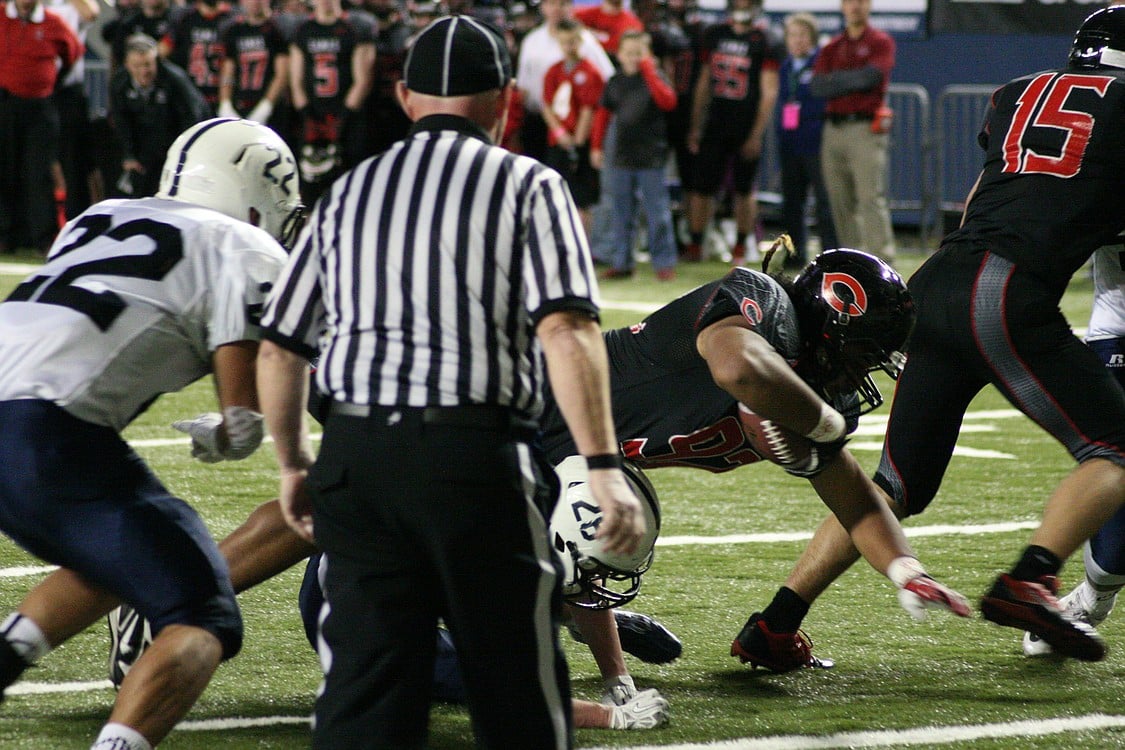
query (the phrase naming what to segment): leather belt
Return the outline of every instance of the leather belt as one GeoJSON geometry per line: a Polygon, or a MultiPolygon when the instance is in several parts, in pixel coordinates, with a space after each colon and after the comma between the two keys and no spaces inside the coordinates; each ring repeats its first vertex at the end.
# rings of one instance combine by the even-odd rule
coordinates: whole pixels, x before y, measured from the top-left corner
{"type": "Polygon", "coordinates": [[[428,425],[462,427],[493,431],[537,431],[537,424],[516,414],[509,408],[496,405],[475,404],[443,407],[408,407],[358,404],[333,401],[330,407],[330,414],[349,417],[387,419],[397,412],[400,419],[414,419],[428,425]]]}
{"type": "Polygon", "coordinates": [[[853,113],[829,113],[825,115],[825,119],[834,124],[839,124],[849,122],[869,122],[874,120],[874,113],[869,113],[855,112],[853,113]]]}

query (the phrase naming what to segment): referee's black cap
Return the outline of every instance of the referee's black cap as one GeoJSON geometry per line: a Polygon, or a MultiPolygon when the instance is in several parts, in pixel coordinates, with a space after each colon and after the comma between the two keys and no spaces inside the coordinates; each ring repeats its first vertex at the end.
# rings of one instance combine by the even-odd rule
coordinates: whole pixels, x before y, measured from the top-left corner
{"type": "Polygon", "coordinates": [[[458,15],[444,17],[433,21],[416,37],[407,54],[403,75],[406,88],[417,93],[446,97],[464,96],[502,88],[511,80],[511,59],[505,42],[498,32],[488,24],[467,16],[458,15]]]}

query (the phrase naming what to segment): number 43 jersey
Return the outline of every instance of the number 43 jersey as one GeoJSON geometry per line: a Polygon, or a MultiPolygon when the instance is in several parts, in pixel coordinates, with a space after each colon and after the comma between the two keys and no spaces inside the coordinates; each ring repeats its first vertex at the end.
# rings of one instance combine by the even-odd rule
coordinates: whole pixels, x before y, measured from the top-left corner
{"type": "Polygon", "coordinates": [[[47,263],[22,282],[0,306],[0,400],[37,399],[52,401],[80,419],[121,430],[160,394],[178,390],[211,372],[211,353],[222,344],[259,338],[258,321],[266,296],[285,261],[285,251],[266,231],[211,210],[176,201],[149,198],[133,200],[108,200],[94,206],[68,224],[52,246],[47,263]]]}
{"type": "Polygon", "coordinates": [[[1125,224],[1125,70],[1104,69],[1084,71],[1074,70],[1045,71],[1016,79],[996,91],[979,141],[986,153],[979,185],[969,204],[964,225],[949,236],[946,243],[963,239],[983,242],[992,251],[1046,280],[1061,292],[1073,274],[1099,246],[1112,243],[1125,224]]]}

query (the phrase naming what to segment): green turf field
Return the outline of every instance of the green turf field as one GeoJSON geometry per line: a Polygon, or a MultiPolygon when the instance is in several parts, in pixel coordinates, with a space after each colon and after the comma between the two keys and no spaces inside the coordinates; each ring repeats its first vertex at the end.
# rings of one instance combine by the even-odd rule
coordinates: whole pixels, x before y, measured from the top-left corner
{"type": "MultiPolygon", "coordinates": [[[[674,469],[649,472],[665,510],[662,542],[634,609],[654,614],[683,638],[684,654],[677,662],[660,668],[630,661],[638,686],[659,688],[672,704],[672,723],[652,732],[579,731],[579,747],[663,746],[745,739],[718,748],[812,748],[878,746],[1005,748],[1125,748],[1125,673],[1121,618],[1111,618],[1101,629],[1111,646],[1108,660],[1097,664],[1024,659],[1017,632],[982,621],[939,616],[917,624],[898,607],[892,585],[861,562],[817,603],[805,624],[817,653],[837,660],[835,670],[778,675],[751,671],[727,655],[730,642],[750,612],[766,604],[804,545],[802,541],[766,542],[753,535],[811,532],[826,512],[806,483],[766,464],[718,475],[674,469]],[[1109,714],[1105,730],[1086,717],[1109,714]],[[1055,719],[1077,717],[1064,732],[1055,719]],[[734,535],[750,537],[741,541],[715,539],[734,535]]],[[[989,390],[975,401],[959,446],[991,457],[956,456],[931,511],[907,523],[908,529],[949,525],[912,541],[931,572],[975,601],[998,571],[1011,564],[1031,533],[1025,529],[983,533],[978,524],[1035,523],[1047,493],[1071,465],[1068,454],[989,390]]],[[[319,679],[318,665],[302,634],[295,601],[301,571],[293,570],[241,596],[246,623],[245,649],[223,666],[186,721],[161,747],[186,749],[303,748],[310,742],[304,719],[310,713],[319,679]]],[[[105,680],[106,630],[99,624],[47,657],[13,689],[0,709],[0,749],[86,748],[109,712],[114,695],[105,680]]],[[[275,466],[270,445],[244,462],[209,466],[194,462],[171,421],[213,409],[211,384],[203,382],[160,401],[125,433],[168,486],[196,506],[217,537],[226,534],[275,491],[275,466]]],[[[608,327],[636,322],[644,305],[656,305],[724,272],[717,262],[681,268],[679,281],[658,285],[644,267],[635,280],[603,284],[608,327]]],[[[16,570],[39,562],[0,539],[0,615],[12,609],[43,574],[16,570]]],[[[462,708],[438,704],[432,714],[432,748],[471,747],[468,716],[462,708]]],[[[576,695],[597,699],[601,683],[587,650],[564,635],[576,695]]],[[[863,466],[874,470],[885,406],[864,420],[853,445],[863,466]]],[[[1084,270],[1072,284],[1063,308],[1076,326],[1085,326],[1092,288],[1084,270]]],[[[1062,571],[1067,589],[1082,575],[1077,557],[1062,571]]],[[[905,254],[896,265],[907,274],[921,257],[905,254]]],[[[0,275],[0,293],[5,294],[19,279],[0,275]]]]}

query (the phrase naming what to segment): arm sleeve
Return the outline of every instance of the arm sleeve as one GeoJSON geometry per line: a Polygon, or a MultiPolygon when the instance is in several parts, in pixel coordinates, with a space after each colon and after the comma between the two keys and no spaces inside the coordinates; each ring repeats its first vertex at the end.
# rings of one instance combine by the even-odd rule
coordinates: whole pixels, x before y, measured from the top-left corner
{"type": "Polygon", "coordinates": [[[884,76],[883,72],[878,68],[873,66],[867,66],[862,68],[850,70],[844,70],[828,73],[818,73],[811,78],[809,90],[812,95],[823,98],[834,98],[851,93],[871,90],[876,88],[882,83],[884,76]]]}
{"type": "Polygon", "coordinates": [[[268,291],[278,277],[284,262],[284,253],[274,240],[261,231],[241,231],[242,227],[227,226],[231,228],[212,242],[221,248],[223,269],[214,292],[214,302],[208,327],[209,348],[212,352],[222,345],[244,340],[258,340],[261,334],[259,326],[268,291]]]}
{"type": "Polygon", "coordinates": [[[546,314],[562,309],[586,310],[596,320],[599,307],[599,294],[590,251],[579,214],[566,184],[556,171],[542,168],[527,195],[527,249],[524,267],[524,284],[527,291],[527,306],[533,324],[537,325],[546,314]]]}
{"type": "Polygon", "coordinates": [[[262,337],[286,349],[311,359],[317,355],[319,337],[323,328],[325,315],[319,265],[319,232],[312,229],[322,224],[318,205],[281,273],[268,298],[262,320],[262,337]]]}
{"type": "Polygon", "coordinates": [[[640,65],[640,71],[647,87],[657,107],[666,112],[675,109],[677,102],[676,94],[657,69],[652,58],[645,58],[640,65]]]}

